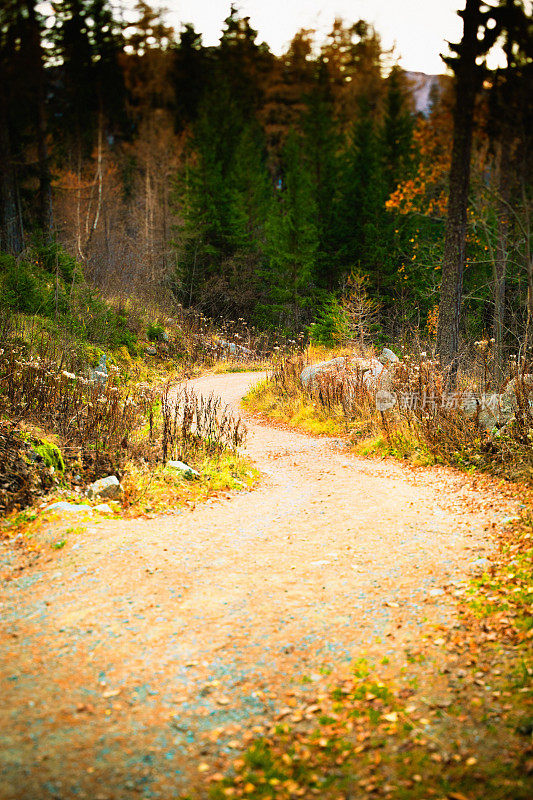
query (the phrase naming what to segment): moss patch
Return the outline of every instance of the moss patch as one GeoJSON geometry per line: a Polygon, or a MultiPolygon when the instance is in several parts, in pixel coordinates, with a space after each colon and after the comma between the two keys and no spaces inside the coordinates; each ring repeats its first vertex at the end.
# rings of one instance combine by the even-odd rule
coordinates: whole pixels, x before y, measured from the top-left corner
{"type": "Polygon", "coordinates": [[[32,449],[43,461],[45,465],[61,473],[65,472],[65,465],[61,451],[58,446],[47,440],[43,439],[32,445],[32,449]]]}

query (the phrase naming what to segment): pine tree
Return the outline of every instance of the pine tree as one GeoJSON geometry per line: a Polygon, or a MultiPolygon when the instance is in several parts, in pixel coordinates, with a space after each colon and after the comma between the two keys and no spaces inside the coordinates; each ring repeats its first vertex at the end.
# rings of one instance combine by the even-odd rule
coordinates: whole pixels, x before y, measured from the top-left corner
{"type": "Polygon", "coordinates": [[[331,291],[337,288],[339,280],[339,264],[335,245],[337,220],[335,213],[335,207],[339,174],[339,163],[338,154],[341,139],[338,132],[334,116],[333,103],[325,73],[325,64],[321,66],[318,86],[309,95],[306,101],[306,107],[301,121],[306,159],[311,171],[312,187],[315,198],[317,214],[317,231],[318,239],[315,268],[315,278],[319,287],[331,291]]]}
{"type": "Polygon", "coordinates": [[[277,201],[274,205],[267,224],[267,246],[268,264],[265,280],[269,286],[274,315],[287,326],[291,324],[297,327],[302,317],[301,309],[306,305],[312,289],[318,238],[317,210],[309,166],[304,158],[304,149],[301,137],[292,131],[283,150],[282,177],[277,193],[277,201]]]}
{"type": "Polygon", "coordinates": [[[176,122],[178,129],[182,129],[196,120],[199,106],[202,100],[206,82],[209,72],[209,58],[208,53],[202,45],[202,39],[201,34],[196,32],[192,24],[186,24],[180,34],[179,41],[173,52],[172,72],[171,77],[174,88],[176,111],[176,122]]]}
{"type": "Polygon", "coordinates": [[[388,257],[387,242],[383,237],[383,227],[389,224],[385,216],[385,191],[380,143],[370,105],[363,96],[359,103],[359,112],[343,156],[341,186],[338,208],[338,242],[339,262],[347,274],[355,268],[359,271],[370,276],[370,289],[379,294],[382,287],[384,267],[388,257]]]}
{"type": "Polygon", "coordinates": [[[403,72],[400,68],[395,66],[387,78],[387,88],[384,105],[384,115],[381,127],[381,149],[383,162],[385,186],[387,195],[391,194],[398,183],[407,176],[412,160],[412,152],[414,117],[409,106],[408,91],[403,72]]]}
{"type": "Polygon", "coordinates": [[[243,131],[233,156],[233,165],[228,177],[230,193],[229,221],[232,243],[235,251],[263,252],[265,244],[265,226],[272,197],[272,188],[266,165],[266,149],[262,132],[257,123],[250,123],[243,131]]]}
{"type": "Polygon", "coordinates": [[[233,249],[231,223],[231,191],[229,176],[233,167],[234,156],[242,133],[242,120],[227,83],[223,83],[207,93],[201,107],[190,145],[190,152],[178,189],[178,201],[184,216],[184,226],[182,231],[183,245],[180,261],[183,286],[183,301],[189,304],[198,302],[209,281],[213,280],[220,272],[221,264],[232,255],[233,249]]]}

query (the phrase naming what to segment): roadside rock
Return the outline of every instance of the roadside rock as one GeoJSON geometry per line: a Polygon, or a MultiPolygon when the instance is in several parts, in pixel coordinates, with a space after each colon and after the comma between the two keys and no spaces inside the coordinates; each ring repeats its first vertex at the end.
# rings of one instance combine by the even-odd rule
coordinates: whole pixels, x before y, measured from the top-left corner
{"type": "Polygon", "coordinates": [[[368,389],[374,391],[379,389],[390,392],[393,387],[393,379],[392,374],[379,359],[373,357],[369,359],[354,359],[351,365],[351,367],[361,373],[363,382],[368,389]]]}
{"type": "Polygon", "coordinates": [[[302,385],[305,389],[312,390],[318,387],[318,377],[327,374],[337,375],[341,373],[346,366],[346,360],[343,356],[330,360],[308,365],[301,373],[300,378],[302,385]]]}
{"type": "MultiPolygon", "coordinates": [[[[516,380],[512,379],[509,383],[502,394],[495,393],[485,394],[480,396],[468,395],[460,400],[460,409],[467,418],[472,419],[478,415],[479,426],[488,431],[497,426],[504,427],[513,419],[518,407],[516,392],[516,380]]],[[[526,392],[533,383],[529,380],[532,376],[524,375],[524,385],[526,392]]],[[[530,400],[530,407],[533,405],[530,400]]]]}
{"type": "Polygon", "coordinates": [[[331,376],[336,377],[340,380],[346,380],[355,387],[358,382],[358,376],[369,391],[375,391],[379,389],[390,391],[393,385],[392,374],[377,358],[373,357],[368,359],[356,358],[350,361],[343,357],[309,365],[301,372],[300,379],[303,387],[311,392],[319,387],[319,379],[323,376],[331,376]]]}
{"type": "Polygon", "coordinates": [[[382,364],[391,363],[398,363],[400,359],[398,357],[393,351],[388,348],[384,347],[381,354],[380,353],[379,359],[382,364]]]}
{"type": "Polygon", "coordinates": [[[200,477],[200,473],[188,465],[180,461],[167,461],[166,467],[176,470],[182,473],[187,479],[198,478],[200,477]]]}
{"type": "Polygon", "coordinates": [[[253,351],[243,345],[236,344],[235,342],[229,342],[224,340],[220,340],[219,344],[224,352],[229,355],[237,357],[237,359],[245,360],[254,356],[253,351]]]}
{"type": "Polygon", "coordinates": [[[100,513],[114,513],[113,510],[109,504],[105,503],[101,503],[101,504],[96,505],[93,510],[96,511],[100,513]]]}
{"type": "Polygon", "coordinates": [[[68,513],[92,513],[92,507],[87,505],[81,504],[76,504],[64,501],[59,501],[46,508],[46,512],[52,512],[59,513],[63,512],[68,513]]]}
{"type": "Polygon", "coordinates": [[[96,382],[104,386],[107,381],[108,377],[107,361],[107,357],[104,352],[101,356],[99,364],[94,368],[89,368],[88,373],[89,380],[96,382]]]}
{"type": "Polygon", "coordinates": [[[486,558],[479,558],[469,563],[468,568],[470,573],[474,575],[480,575],[487,571],[491,566],[491,562],[486,558]]]}
{"type": "Polygon", "coordinates": [[[123,489],[116,476],[112,475],[100,479],[89,485],[86,491],[86,494],[89,499],[102,498],[114,500],[119,499],[123,493],[123,489]]]}

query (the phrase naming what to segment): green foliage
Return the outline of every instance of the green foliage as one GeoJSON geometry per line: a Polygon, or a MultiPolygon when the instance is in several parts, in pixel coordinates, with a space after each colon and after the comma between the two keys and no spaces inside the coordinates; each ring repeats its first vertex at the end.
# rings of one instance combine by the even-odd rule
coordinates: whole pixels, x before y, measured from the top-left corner
{"type": "Polygon", "coordinates": [[[147,337],[149,341],[154,342],[159,342],[163,341],[164,337],[165,331],[164,327],[157,323],[150,323],[147,328],[147,337]]]}
{"type": "Polygon", "coordinates": [[[137,356],[137,334],[129,314],[124,308],[117,308],[104,300],[84,279],[81,266],[55,242],[47,245],[38,243],[18,258],[6,253],[0,253],[0,306],[11,312],[18,312],[50,320],[50,325],[56,324],[80,342],[86,341],[104,348],[115,349],[124,345],[132,356],[137,356]]]}
{"type": "Polygon", "coordinates": [[[318,314],[316,320],[309,328],[310,338],[312,343],[332,347],[342,342],[346,337],[348,330],[348,322],[342,306],[338,299],[332,295],[327,300],[318,314]]]}
{"type": "Polygon", "coordinates": [[[56,471],[63,473],[65,469],[65,465],[61,451],[55,444],[44,439],[42,439],[31,447],[35,453],[42,458],[47,467],[51,467],[56,471]]]}
{"type": "Polygon", "coordinates": [[[2,266],[6,267],[1,279],[1,292],[3,305],[12,311],[19,311],[30,314],[42,313],[47,307],[48,288],[38,276],[32,272],[28,262],[17,262],[13,257],[5,257],[2,266]]]}
{"type": "Polygon", "coordinates": [[[82,276],[81,270],[75,259],[63,249],[61,245],[55,240],[49,241],[42,241],[36,236],[32,249],[32,253],[36,262],[44,271],[53,276],[58,275],[60,279],[66,283],[70,283],[78,272],[78,277],[82,276]]]}
{"type": "Polygon", "coordinates": [[[51,548],[57,550],[62,549],[66,544],[67,543],[67,539],[66,538],[62,538],[52,543],[51,548]]]}

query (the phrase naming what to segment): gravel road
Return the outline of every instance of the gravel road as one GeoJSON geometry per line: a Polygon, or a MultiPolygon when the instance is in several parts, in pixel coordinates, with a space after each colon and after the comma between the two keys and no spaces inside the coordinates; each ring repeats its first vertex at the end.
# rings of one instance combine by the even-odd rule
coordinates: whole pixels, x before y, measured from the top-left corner
{"type": "MultiPolygon", "coordinates": [[[[472,478],[444,468],[410,469],[391,461],[372,461],[353,458],[338,441],[299,434],[249,418],[248,452],[264,475],[259,487],[156,519],[114,520],[91,524],[50,559],[1,582],[0,717],[0,798],[4,800],[168,798],[195,789],[199,761],[217,762],[268,724],[290,697],[307,692],[309,697],[325,689],[329,672],[358,657],[389,660],[417,643],[428,625],[453,624],[453,586],[466,578],[468,562],[483,555],[490,544],[486,529],[510,511],[499,495],[476,489],[472,478]]],[[[234,407],[260,374],[248,373],[205,377],[191,382],[200,391],[215,392],[234,407]]],[[[12,573],[15,557],[5,542],[0,548],[0,562],[12,573]]]]}

